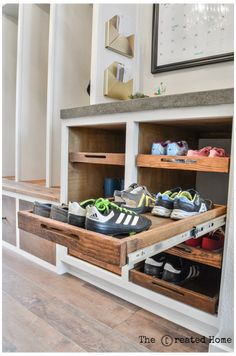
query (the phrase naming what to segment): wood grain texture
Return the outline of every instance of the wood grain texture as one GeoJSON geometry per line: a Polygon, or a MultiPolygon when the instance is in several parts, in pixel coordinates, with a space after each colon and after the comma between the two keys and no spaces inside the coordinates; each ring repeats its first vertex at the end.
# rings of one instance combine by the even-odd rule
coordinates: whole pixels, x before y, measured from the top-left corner
{"type": "Polygon", "coordinates": [[[68,253],[72,256],[80,259],[85,261],[102,268],[106,270],[108,270],[116,274],[121,275],[121,267],[101,261],[100,261],[97,259],[90,256],[84,254],[78,251],[77,251],[70,249],[69,249],[68,253]]]}
{"type": "Polygon", "coordinates": [[[142,154],[137,155],[137,166],[140,167],[158,168],[165,169],[169,169],[191,171],[214,172],[229,173],[229,157],[220,157],[222,158],[217,157],[211,158],[213,157],[201,157],[179,156],[168,156],[166,155],[162,156],[147,154],[148,155],[142,154]]]}
{"type": "Polygon", "coordinates": [[[21,194],[32,197],[39,198],[51,201],[59,202],[60,200],[60,189],[58,188],[47,188],[41,184],[42,183],[37,184],[26,182],[16,182],[16,181],[3,178],[2,181],[2,189],[8,191],[21,194]]]}
{"type": "Polygon", "coordinates": [[[3,352],[33,351],[54,352],[77,352],[81,350],[99,352],[117,352],[121,351],[126,352],[164,351],[173,352],[196,352],[207,351],[209,344],[187,344],[175,343],[167,348],[162,345],[160,340],[163,335],[169,334],[175,337],[197,337],[201,336],[182,327],[157,316],[86,283],[72,276],[66,274],[62,276],[55,274],[29,261],[11,251],[4,249],[3,254],[3,289],[6,296],[3,301],[4,316],[3,321],[3,352]],[[139,335],[145,335],[156,338],[156,344],[141,345],[139,335]]]}
{"type": "Polygon", "coordinates": [[[70,152],[69,155],[69,161],[72,163],[91,163],[100,164],[115,165],[119,165],[124,166],[125,162],[125,154],[123,153],[110,153],[80,152],[70,152]]]}
{"type": "Polygon", "coordinates": [[[158,278],[145,274],[142,270],[140,266],[130,271],[130,280],[134,283],[148,289],[179,301],[183,303],[188,304],[199,309],[211,314],[215,314],[217,310],[220,280],[220,274],[218,270],[216,270],[217,274],[214,271],[204,270],[197,279],[191,280],[185,283],[184,286],[175,285],[158,278]]]}
{"type": "MultiPolygon", "coordinates": [[[[54,265],[56,264],[56,244],[53,242],[42,239],[36,234],[22,230],[21,229],[19,233],[20,239],[20,248],[25,251],[37,257],[54,265]]],[[[20,200],[19,203],[19,211],[23,211],[34,208],[33,207],[33,203],[26,201],[20,200]]]]}
{"type": "Polygon", "coordinates": [[[15,246],[16,246],[16,202],[15,198],[10,197],[3,195],[2,198],[2,239],[7,242],[15,246]]]}
{"type": "Polygon", "coordinates": [[[170,254],[186,259],[197,262],[202,264],[211,266],[220,269],[222,265],[222,262],[223,252],[218,252],[205,250],[201,248],[197,248],[185,245],[186,244],[181,244],[165,251],[166,253],[170,254]]]}
{"type": "Polygon", "coordinates": [[[126,263],[126,244],[121,240],[84,229],[80,228],[54,220],[36,215],[28,211],[18,212],[18,225],[20,229],[32,233],[45,239],[62,245],[72,249],[72,250],[76,250],[95,259],[114,265],[121,266],[126,263]]]}
{"type": "MultiPolygon", "coordinates": [[[[105,196],[103,187],[105,178],[124,178],[124,166],[107,165],[83,163],[74,163],[68,162],[68,200],[75,201],[79,201],[91,198],[97,198],[105,196]]],[[[114,127],[114,129],[104,129],[100,127],[91,128],[85,127],[69,128],[69,152],[84,152],[91,153],[95,152],[106,153],[112,153],[125,154],[125,126],[124,124],[123,129],[114,127]]]]}
{"type": "Polygon", "coordinates": [[[226,206],[216,205],[213,209],[203,213],[187,218],[180,220],[172,220],[168,218],[151,217],[151,214],[147,214],[147,217],[150,217],[154,223],[149,230],[130,237],[122,240],[127,242],[127,254],[137,250],[151,245],[158,242],[166,240],[174,236],[194,228],[195,226],[203,223],[220,216],[226,214],[226,206]],[[157,223],[160,226],[156,226],[157,223]]]}
{"type": "Polygon", "coordinates": [[[87,352],[141,352],[147,351],[146,348],[134,342],[118,332],[116,332],[111,328],[90,316],[82,310],[71,305],[52,295],[13,271],[6,266],[3,271],[4,277],[3,290],[28,310],[53,328],[58,332],[78,345],[87,352]]]}

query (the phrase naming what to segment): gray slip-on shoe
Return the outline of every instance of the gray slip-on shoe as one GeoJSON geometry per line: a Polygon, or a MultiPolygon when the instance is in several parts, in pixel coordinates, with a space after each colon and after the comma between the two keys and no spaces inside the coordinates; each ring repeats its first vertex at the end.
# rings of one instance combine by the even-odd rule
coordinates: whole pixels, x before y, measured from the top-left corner
{"type": "Polygon", "coordinates": [[[33,212],[34,214],[45,217],[49,218],[50,216],[51,208],[52,204],[40,203],[36,201],[34,203],[33,212]]]}
{"type": "Polygon", "coordinates": [[[51,209],[50,218],[52,219],[66,223],[68,223],[68,206],[64,205],[56,206],[58,205],[52,205],[51,209]]]}

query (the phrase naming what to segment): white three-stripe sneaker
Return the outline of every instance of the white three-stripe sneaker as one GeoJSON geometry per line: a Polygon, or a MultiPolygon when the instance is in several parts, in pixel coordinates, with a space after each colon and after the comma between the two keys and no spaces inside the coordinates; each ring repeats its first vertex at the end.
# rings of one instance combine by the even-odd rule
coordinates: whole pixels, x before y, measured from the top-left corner
{"type": "Polygon", "coordinates": [[[85,225],[86,229],[98,232],[103,234],[115,236],[122,235],[127,235],[137,233],[149,229],[151,225],[151,221],[145,217],[139,215],[134,212],[127,209],[121,207],[111,202],[107,199],[99,198],[93,206],[88,206],[87,211],[85,225]]]}

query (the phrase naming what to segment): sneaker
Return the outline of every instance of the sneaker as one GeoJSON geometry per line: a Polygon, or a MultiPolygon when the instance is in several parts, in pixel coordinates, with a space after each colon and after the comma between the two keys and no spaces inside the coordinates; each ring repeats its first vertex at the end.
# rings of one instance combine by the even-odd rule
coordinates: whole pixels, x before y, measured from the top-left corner
{"type": "Polygon", "coordinates": [[[134,183],[130,185],[127,189],[122,191],[116,190],[114,192],[114,199],[115,203],[123,203],[125,202],[122,198],[121,196],[123,192],[130,192],[134,189],[138,187],[138,184],[136,183],[134,183]]]}
{"type": "Polygon", "coordinates": [[[205,147],[199,150],[188,150],[187,155],[188,156],[197,156],[208,157],[210,152],[212,148],[211,146],[206,146],[208,147],[205,147]]]}
{"type": "Polygon", "coordinates": [[[166,257],[167,258],[165,253],[160,253],[152,257],[150,257],[145,260],[144,269],[144,273],[149,275],[154,276],[158,278],[162,278],[162,274],[164,269],[164,265],[166,261],[166,257]]]}
{"type": "Polygon", "coordinates": [[[62,205],[56,206],[58,205],[52,205],[50,214],[50,218],[52,219],[66,223],[68,222],[68,207],[66,205],[62,205]]]}
{"type": "Polygon", "coordinates": [[[176,142],[172,142],[167,145],[167,155],[172,156],[185,156],[187,153],[188,149],[188,145],[186,141],[180,141],[176,142]]]}
{"type": "Polygon", "coordinates": [[[228,155],[223,148],[217,148],[215,147],[211,149],[209,155],[209,157],[228,157],[228,155]]]}
{"type": "Polygon", "coordinates": [[[194,247],[201,247],[202,239],[202,237],[198,237],[200,238],[191,238],[188,240],[184,242],[187,246],[194,247]]]}
{"type": "Polygon", "coordinates": [[[205,212],[213,208],[213,204],[212,201],[204,199],[200,196],[198,192],[193,189],[190,189],[186,191],[182,191],[174,202],[174,208],[172,212],[170,217],[173,219],[181,219],[196,215],[200,213],[205,212]]]}
{"type": "Polygon", "coordinates": [[[151,221],[145,217],[138,215],[134,212],[127,209],[121,207],[116,204],[111,202],[107,199],[99,198],[92,207],[92,205],[87,206],[87,212],[85,224],[86,229],[98,232],[103,234],[115,236],[122,235],[130,235],[144,231],[149,229],[151,225],[151,221]]]}
{"type": "Polygon", "coordinates": [[[224,244],[224,239],[225,235],[223,230],[220,228],[202,237],[202,245],[201,247],[206,250],[213,251],[220,250],[223,248],[224,244]]]}
{"type": "Polygon", "coordinates": [[[178,187],[164,192],[165,193],[161,193],[159,192],[156,197],[156,200],[154,208],[153,208],[151,213],[154,215],[160,216],[163,217],[170,217],[171,213],[172,213],[173,207],[174,202],[178,196],[178,194],[182,191],[181,188],[178,187]]]}
{"type": "Polygon", "coordinates": [[[138,186],[138,187],[134,189],[130,192],[123,191],[121,195],[121,197],[124,201],[125,203],[121,205],[123,207],[136,212],[136,213],[140,214],[151,211],[154,206],[155,202],[155,196],[150,193],[145,186],[138,186]]]}
{"type": "Polygon", "coordinates": [[[171,141],[169,140],[164,142],[153,143],[152,146],[151,154],[154,155],[166,155],[167,153],[167,146],[171,141]]]}
{"type": "Polygon", "coordinates": [[[95,201],[95,199],[90,199],[79,203],[77,202],[69,202],[68,211],[68,223],[75,226],[81,227],[85,227],[85,221],[87,210],[88,209],[86,209],[88,205],[93,205],[95,201]]]}
{"type": "Polygon", "coordinates": [[[50,217],[51,208],[52,204],[40,203],[36,201],[34,203],[33,212],[34,214],[48,218],[50,217]]]}
{"type": "Polygon", "coordinates": [[[180,258],[175,258],[177,259],[172,259],[172,261],[167,261],[164,266],[163,274],[162,275],[162,280],[163,280],[170,283],[177,284],[182,284],[190,280],[194,279],[198,277],[200,273],[200,269],[199,266],[190,263],[180,258]]]}

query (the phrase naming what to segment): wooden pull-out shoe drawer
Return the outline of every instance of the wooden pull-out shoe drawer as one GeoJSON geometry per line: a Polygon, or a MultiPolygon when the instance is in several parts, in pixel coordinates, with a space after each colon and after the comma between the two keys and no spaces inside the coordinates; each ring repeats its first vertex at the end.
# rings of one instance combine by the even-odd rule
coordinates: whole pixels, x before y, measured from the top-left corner
{"type": "Polygon", "coordinates": [[[170,283],[158,278],[148,275],[143,272],[143,264],[130,271],[130,281],[141,286],[145,288],[166,296],[199,309],[211,314],[215,314],[217,311],[219,289],[220,287],[220,270],[212,268],[201,267],[204,269],[196,279],[190,280],[182,285],[182,286],[170,283]]]}
{"type": "Polygon", "coordinates": [[[207,212],[179,221],[175,221],[168,218],[160,218],[147,213],[147,217],[152,220],[152,227],[147,231],[142,232],[133,236],[125,237],[121,239],[105,235],[74,226],[47,218],[33,214],[32,211],[20,211],[18,214],[18,226],[21,229],[39,236],[47,240],[66,246],[71,254],[80,258],[84,259],[93,264],[98,265],[111,271],[117,273],[121,273],[121,267],[127,264],[127,255],[133,252],[160,242],[169,249],[168,240],[174,236],[195,228],[199,224],[204,223],[225,214],[226,210],[226,206],[215,206],[215,208],[207,212]],[[116,270],[111,266],[116,266],[116,270]]]}

